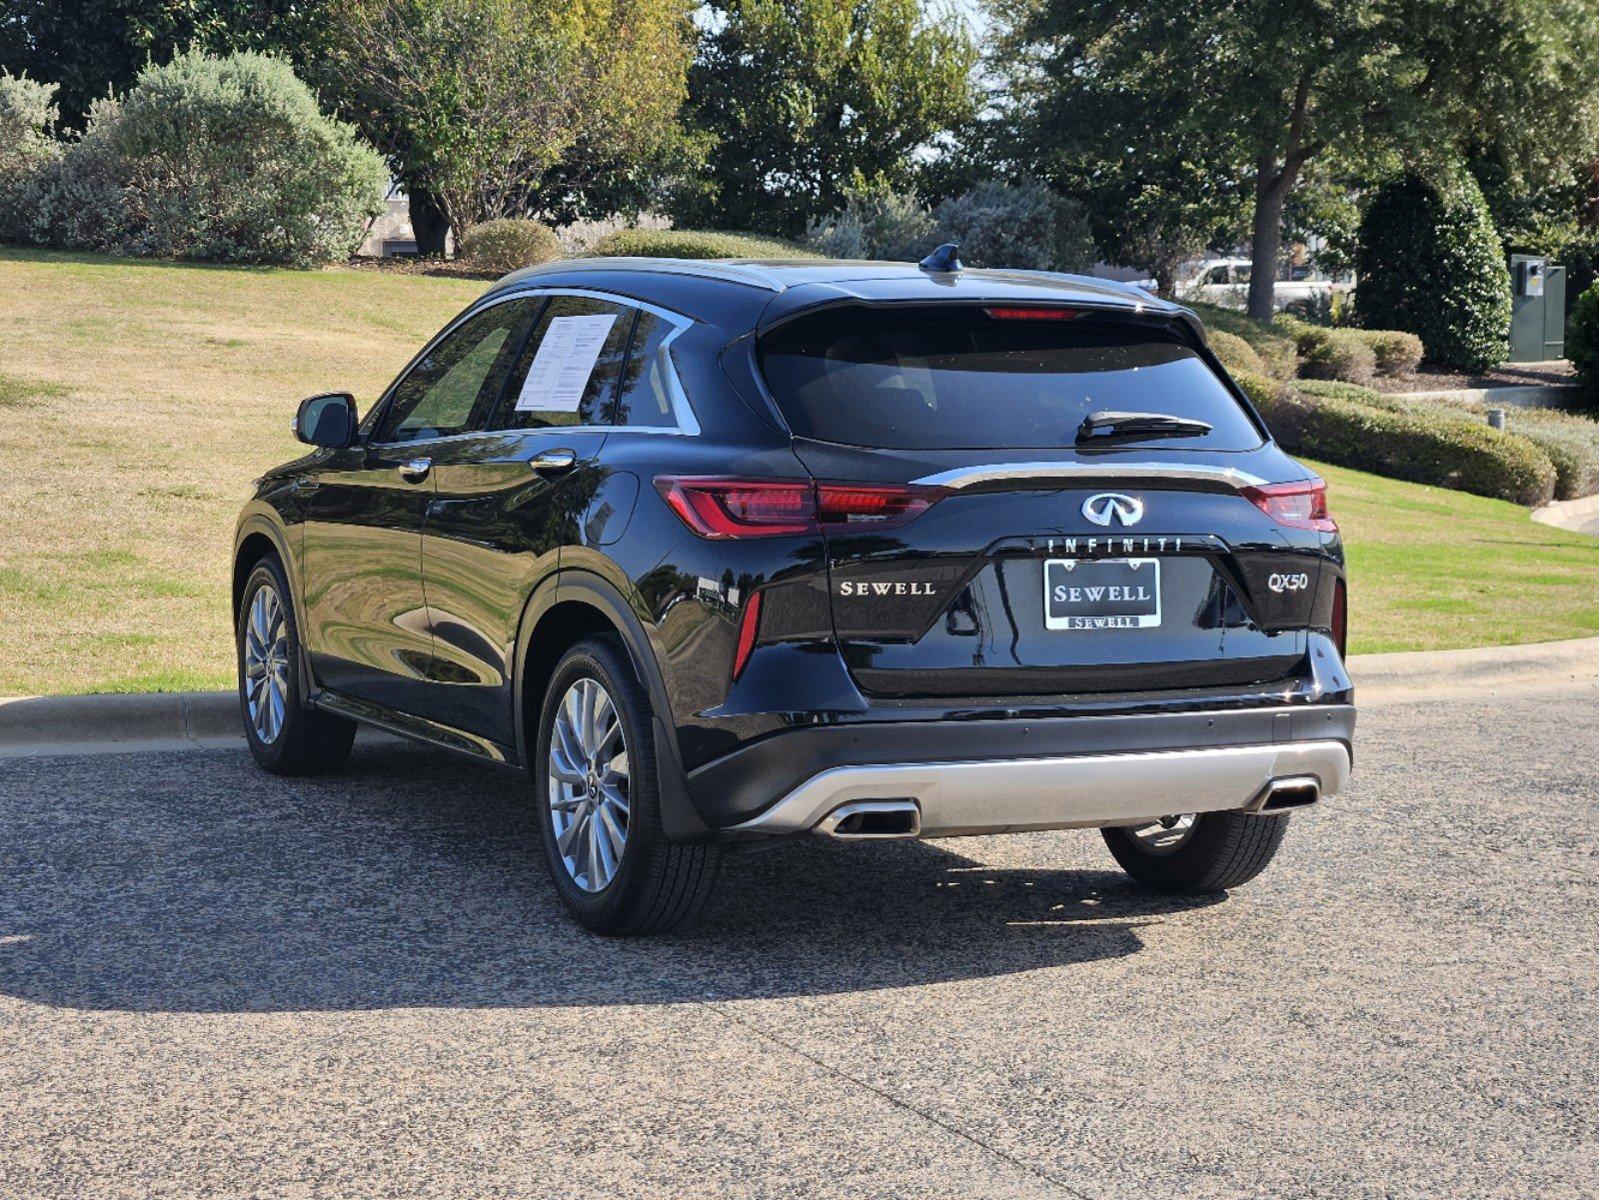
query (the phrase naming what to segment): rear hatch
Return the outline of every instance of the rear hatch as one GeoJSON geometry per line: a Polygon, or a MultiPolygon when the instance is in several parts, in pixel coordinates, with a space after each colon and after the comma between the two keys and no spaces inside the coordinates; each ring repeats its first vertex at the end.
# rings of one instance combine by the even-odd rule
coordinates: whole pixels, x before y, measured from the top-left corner
{"type": "Polygon", "coordinates": [[[832,619],[845,661],[863,691],[889,697],[989,697],[1157,691],[1259,684],[1285,679],[1303,664],[1320,559],[1316,521],[1284,525],[1254,470],[1282,459],[1185,329],[1160,317],[1043,306],[847,304],[794,317],[762,337],[757,354],[767,387],[795,436],[795,451],[816,480],[871,483],[891,498],[878,515],[847,504],[850,516],[825,526],[832,619]]]}

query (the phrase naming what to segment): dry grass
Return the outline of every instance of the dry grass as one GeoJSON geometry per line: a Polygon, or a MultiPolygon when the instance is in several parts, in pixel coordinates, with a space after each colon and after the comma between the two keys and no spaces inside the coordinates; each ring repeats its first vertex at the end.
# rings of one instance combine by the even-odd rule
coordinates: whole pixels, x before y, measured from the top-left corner
{"type": "Polygon", "coordinates": [[[227,584],[233,522],[251,481],[264,468],[297,453],[288,425],[299,399],[319,390],[351,389],[364,407],[436,329],[484,288],[480,282],[341,270],[314,272],[220,268],[4,249],[0,249],[0,628],[0,694],[221,687],[232,680],[227,584]]]}

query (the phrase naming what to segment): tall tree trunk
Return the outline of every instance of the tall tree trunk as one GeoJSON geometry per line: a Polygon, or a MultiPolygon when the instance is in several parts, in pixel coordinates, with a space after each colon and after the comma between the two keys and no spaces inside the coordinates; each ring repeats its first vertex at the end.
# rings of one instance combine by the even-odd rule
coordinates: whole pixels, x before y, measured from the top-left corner
{"type": "Polygon", "coordinates": [[[419,253],[422,257],[441,258],[445,256],[449,223],[443,208],[433,194],[424,187],[408,180],[406,189],[409,198],[411,222],[419,253]]]}
{"type": "Polygon", "coordinates": [[[1276,169],[1276,164],[1262,161],[1257,168],[1251,247],[1251,272],[1246,311],[1251,318],[1268,322],[1275,313],[1275,285],[1282,240],[1282,219],[1286,199],[1293,185],[1297,169],[1291,164],[1276,169]]]}

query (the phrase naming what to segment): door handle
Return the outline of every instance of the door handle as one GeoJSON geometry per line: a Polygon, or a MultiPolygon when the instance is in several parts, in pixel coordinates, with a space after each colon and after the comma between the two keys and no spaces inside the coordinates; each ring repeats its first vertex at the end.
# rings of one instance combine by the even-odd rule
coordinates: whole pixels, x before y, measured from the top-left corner
{"type": "Polygon", "coordinates": [[[567,448],[561,448],[539,453],[529,460],[528,466],[534,473],[558,473],[571,469],[577,462],[576,452],[567,448]]]}
{"type": "Polygon", "coordinates": [[[291,486],[291,491],[297,495],[308,495],[317,491],[321,486],[320,480],[310,477],[299,477],[291,486]]]}
{"type": "Polygon", "coordinates": [[[427,477],[431,469],[431,458],[416,458],[399,465],[398,471],[402,478],[409,482],[421,482],[427,477]]]}

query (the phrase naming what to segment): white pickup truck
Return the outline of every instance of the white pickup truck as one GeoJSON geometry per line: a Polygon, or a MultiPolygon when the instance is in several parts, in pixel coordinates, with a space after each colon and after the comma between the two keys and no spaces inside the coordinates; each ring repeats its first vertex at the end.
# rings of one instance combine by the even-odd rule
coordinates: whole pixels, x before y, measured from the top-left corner
{"type": "MultiPolygon", "coordinates": [[[[1240,258],[1214,258],[1191,264],[1185,268],[1177,287],[1178,299],[1186,301],[1199,301],[1237,309],[1246,309],[1251,271],[1251,261],[1240,258]]],[[[1296,281],[1276,281],[1273,304],[1279,312],[1297,301],[1314,301],[1319,297],[1331,295],[1339,286],[1327,281],[1300,280],[1296,281]]]]}

